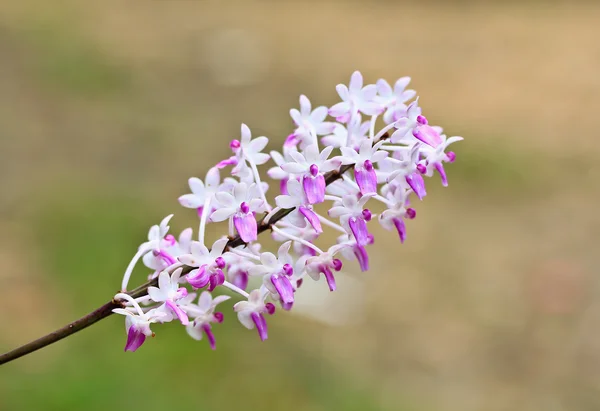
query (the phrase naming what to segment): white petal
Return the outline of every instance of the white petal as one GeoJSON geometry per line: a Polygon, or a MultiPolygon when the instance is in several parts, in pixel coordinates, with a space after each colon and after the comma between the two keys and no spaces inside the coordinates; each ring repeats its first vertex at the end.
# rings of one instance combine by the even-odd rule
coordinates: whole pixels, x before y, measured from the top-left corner
{"type": "Polygon", "coordinates": [[[268,154],[264,153],[255,153],[251,155],[252,162],[253,161],[256,165],[260,165],[264,164],[270,160],[270,156],[268,154]]]}
{"type": "Polygon", "coordinates": [[[372,155],[370,160],[371,160],[372,163],[376,163],[382,160],[388,156],[388,152],[384,151],[378,151],[372,155]]]}
{"type": "Polygon", "coordinates": [[[363,85],[363,79],[362,75],[360,71],[356,71],[352,74],[349,85],[349,90],[352,91],[356,91],[362,89],[363,85]]]}
{"type": "Polygon", "coordinates": [[[276,151],[271,151],[270,154],[271,157],[276,164],[279,165],[283,164],[285,162],[284,158],[281,153],[280,153],[276,151]]]}
{"type": "Polygon", "coordinates": [[[302,164],[306,163],[305,157],[300,152],[296,151],[291,151],[290,150],[289,155],[295,162],[302,164]]]}
{"type": "Polygon", "coordinates": [[[353,149],[349,147],[340,147],[340,150],[342,153],[343,158],[342,161],[345,164],[349,164],[353,162],[356,162],[359,158],[359,154],[353,149]]]}
{"type": "Polygon", "coordinates": [[[328,146],[323,149],[319,156],[320,161],[323,162],[327,160],[333,149],[333,147],[328,146]]]}
{"type": "Polygon", "coordinates": [[[220,182],[220,173],[218,168],[217,167],[213,167],[207,172],[206,179],[205,177],[207,187],[211,188],[212,189],[216,189],[218,186],[220,182]]]}
{"type": "Polygon", "coordinates": [[[225,238],[218,239],[218,240],[214,242],[210,252],[210,256],[215,258],[221,255],[222,255],[224,249],[229,240],[225,236],[225,238]]]}
{"type": "Polygon", "coordinates": [[[234,196],[228,192],[224,192],[222,191],[217,193],[216,192],[215,197],[219,204],[225,207],[233,207],[236,205],[234,196]]]}
{"type": "Polygon", "coordinates": [[[171,219],[173,216],[173,214],[170,214],[162,220],[159,226],[160,230],[160,234],[161,238],[168,232],[169,228],[168,224],[171,219]]]}
{"type": "Polygon", "coordinates": [[[148,240],[151,241],[155,241],[160,240],[160,230],[158,225],[153,225],[150,229],[148,235],[148,240]]]}
{"type": "Polygon", "coordinates": [[[303,165],[302,164],[289,162],[281,165],[281,168],[284,172],[294,174],[300,174],[304,173],[307,169],[307,167],[303,165]]]}
{"type": "Polygon", "coordinates": [[[319,152],[317,144],[313,144],[305,148],[304,153],[304,159],[305,157],[307,163],[313,163],[318,162],[319,158],[319,152]]]}
{"type": "Polygon", "coordinates": [[[288,177],[288,173],[281,169],[281,167],[277,166],[273,167],[267,171],[267,175],[271,178],[275,180],[282,180],[287,178],[288,177]]]}
{"type": "Polygon", "coordinates": [[[338,218],[343,215],[347,214],[350,212],[346,207],[340,206],[336,206],[338,207],[333,207],[328,211],[328,215],[333,218],[338,218]]]}
{"type": "Polygon", "coordinates": [[[194,177],[193,177],[188,180],[189,186],[192,192],[193,193],[199,196],[203,197],[205,192],[205,187],[203,181],[198,178],[194,177]]]}
{"type": "Polygon", "coordinates": [[[264,204],[264,200],[263,200],[259,198],[252,198],[248,203],[248,205],[250,212],[257,212],[257,213],[266,211],[265,205],[264,204]]]}
{"type": "Polygon", "coordinates": [[[235,214],[235,209],[225,207],[227,208],[222,208],[218,209],[211,214],[210,219],[211,221],[216,222],[220,222],[225,220],[235,214]]]}
{"type": "Polygon", "coordinates": [[[277,265],[277,259],[275,255],[269,252],[266,252],[261,254],[260,259],[262,264],[268,267],[276,267],[277,265]]]}
{"type": "Polygon", "coordinates": [[[278,254],[279,258],[282,258],[289,257],[289,250],[291,246],[292,242],[291,241],[287,241],[280,246],[278,250],[278,254]]]}
{"type": "Polygon", "coordinates": [[[198,305],[199,308],[206,313],[211,307],[213,301],[211,293],[207,291],[203,291],[200,296],[199,298],[198,305]]]}
{"type": "Polygon", "coordinates": [[[244,145],[248,144],[250,142],[251,138],[251,132],[249,128],[246,124],[242,124],[241,127],[241,143],[244,145]]]}
{"type": "Polygon", "coordinates": [[[299,205],[300,205],[300,200],[298,197],[294,197],[287,195],[280,195],[275,198],[276,205],[279,207],[284,208],[293,208],[299,205]]]}
{"type": "Polygon", "coordinates": [[[208,248],[202,243],[198,241],[192,241],[190,245],[190,249],[192,254],[195,256],[205,256],[209,254],[208,248]]]}
{"type": "Polygon", "coordinates": [[[252,140],[249,145],[248,148],[252,153],[258,153],[262,151],[266,146],[268,143],[268,138],[264,136],[260,136],[252,140]]]}
{"type": "Polygon", "coordinates": [[[248,274],[251,276],[261,276],[266,274],[270,272],[271,270],[270,268],[262,265],[255,265],[253,266],[248,268],[248,274]]]}
{"type": "Polygon", "coordinates": [[[235,204],[236,206],[240,204],[241,202],[246,201],[249,187],[244,183],[238,183],[234,188],[233,195],[235,199],[235,204]]]}
{"type": "Polygon", "coordinates": [[[162,292],[163,291],[170,289],[170,287],[171,283],[169,274],[164,271],[159,274],[158,282],[158,286],[162,292]]]}
{"type": "Polygon", "coordinates": [[[147,289],[148,294],[153,301],[157,302],[161,302],[166,300],[167,299],[165,293],[162,292],[159,288],[155,287],[148,287],[148,291],[147,289]]]}
{"type": "Polygon", "coordinates": [[[187,194],[179,197],[178,201],[183,207],[196,209],[199,207],[203,206],[204,202],[204,198],[199,196],[195,194],[187,194]]]}
{"type": "Polygon", "coordinates": [[[221,303],[230,299],[232,297],[225,295],[219,295],[212,300],[212,306],[214,307],[221,303]]]}
{"type": "Polygon", "coordinates": [[[308,115],[311,111],[311,103],[309,99],[304,95],[300,95],[299,99],[300,107],[302,114],[308,115]]]}
{"type": "Polygon", "coordinates": [[[247,328],[249,329],[253,329],[255,325],[254,324],[253,320],[251,318],[251,312],[249,311],[241,311],[239,312],[238,313],[238,318],[241,324],[247,328]]]}
{"type": "Polygon", "coordinates": [[[376,86],[377,84],[378,93],[383,97],[391,97],[392,93],[392,89],[388,82],[383,79],[381,79],[377,81],[376,86]]]}
{"type": "Polygon", "coordinates": [[[203,337],[202,329],[199,327],[195,327],[193,323],[186,325],[186,330],[189,336],[196,340],[201,340],[203,337]]]}
{"type": "Polygon", "coordinates": [[[200,263],[200,259],[196,257],[195,257],[191,254],[186,254],[178,257],[178,260],[183,264],[194,267],[198,267],[200,263]]]}
{"type": "Polygon", "coordinates": [[[173,284],[178,284],[182,273],[183,268],[179,268],[175,270],[171,276],[170,282],[173,284]]]}
{"type": "Polygon", "coordinates": [[[302,116],[300,112],[296,109],[291,109],[289,113],[294,123],[298,126],[300,126],[302,123],[302,116]]]}

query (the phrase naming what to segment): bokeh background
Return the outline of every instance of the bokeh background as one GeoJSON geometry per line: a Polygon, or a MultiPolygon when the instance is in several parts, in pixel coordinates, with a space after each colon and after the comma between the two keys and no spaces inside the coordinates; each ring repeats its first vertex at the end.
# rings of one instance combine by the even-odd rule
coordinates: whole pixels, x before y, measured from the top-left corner
{"type": "MultiPolygon", "coordinates": [[[[374,228],[378,245],[372,248],[372,271],[364,274],[348,263],[338,291],[330,296],[322,287],[311,288],[297,314],[281,313],[270,319],[270,339],[265,343],[239,325],[231,312],[216,330],[218,349],[215,353],[173,324],[154,328],[159,335],[134,354],[122,352],[125,339],[122,318],[110,318],[57,344],[0,369],[0,410],[142,410],[379,410],[392,411],[600,410],[599,166],[600,56],[600,3],[535,1],[511,2],[290,1],[64,0],[3,0],[0,9],[0,351],[5,351],[57,328],[103,304],[119,287],[123,270],[149,227],[174,210],[176,231],[195,223],[193,212],[180,208],[175,199],[187,191],[188,176],[203,177],[208,167],[228,154],[228,141],[238,136],[240,122],[248,123],[256,135],[269,135],[274,149],[292,129],[287,110],[298,105],[298,94],[307,94],[315,104],[333,105],[337,98],[334,87],[358,68],[370,82],[410,75],[428,119],[466,140],[454,147],[458,160],[447,168],[451,187],[444,189],[431,179],[428,196],[409,226],[409,241],[400,247],[396,235],[374,228]]],[[[142,282],[142,270],[133,280],[142,282]]]]}

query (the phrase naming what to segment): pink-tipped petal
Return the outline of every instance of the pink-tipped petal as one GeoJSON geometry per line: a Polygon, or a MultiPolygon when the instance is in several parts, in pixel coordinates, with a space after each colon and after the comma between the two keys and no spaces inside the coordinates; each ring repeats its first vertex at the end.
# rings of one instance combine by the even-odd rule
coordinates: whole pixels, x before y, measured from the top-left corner
{"type": "Polygon", "coordinates": [[[195,270],[194,270],[189,274],[185,277],[187,281],[190,285],[196,289],[203,288],[208,284],[210,280],[209,275],[206,270],[206,265],[204,265],[195,270]]]}
{"type": "Polygon", "coordinates": [[[435,163],[434,166],[440,175],[442,183],[442,184],[444,187],[448,186],[448,182],[445,170],[443,165],[441,164],[443,163],[435,163]]]}
{"type": "Polygon", "coordinates": [[[238,233],[243,241],[247,243],[253,241],[257,240],[257,223],[255,218],[253,214],[249,213],[241,216],[237,215],[233,217],[234,225],[238,233]]]}
{"type": "Polygon", "coordinates": [[[323,202],[324,200],[326,183],[323,174],[319,174],[315,177],[306,174],[303,178],[303,187],[309,204],[315,204],[323,202]]]}
{"type": "Polygon", "coordinates": [[[221,269],[217,269],[216,272],[211,275],[209,280],[209,284],[208,291],[212,292],[216,287],[223,284],[225,280],[225,277],[223,272],[221,269]]]}
{"type": "Polygon", "coordinates": [[[127,341],[125,346],[124,351],[129,351],[134,352],[145,342],[146,336],[143,332],[139,331],[135,326],[131,326],[128,331],[127,341]]]}
{"type": "Polygon", "coordinates": [[[154,252],[154,255],[158,257],[167,264],[167,266],[174,264],[178,261],[170,255],[170,254],[163,250],[159,250],[154,252]]]}
{"type": "Polygon", "coordinates": [[[368,244],[368,232],[366,222],[365,220],[361,218],[351,217],[349,220],[349,225],[358,245],[360,246],[364,246],[368,244]]]}
{"type": "Polygon", "coordinates": [[[201,327],[209,342],[209,344],[212,350],[216,350],[216,341],[210,325],[205,323],[201,327]]]}
{"type": "Polygon", "coordinates": [[[234,166],[238,164],[238,162],[235,156],[230,157],[230,158],[220,161],[216,166],[217,169],[221,169],[226,167],[232,165],[234,166]]]}
{"type": "Polygon", "coordinates": [[[168,308],[175,314],[181,323],[183,325],[187,325],[189,324],[189,320],[186,313],[176,304],[172,301],[168,299],[165,303],[168,308]]]}
{"type": "Polygon", "coordinates": [[[393,218],[393,222],[398,232],[401,243],[405,243],[404,242],[406,238],[406,228],[405,224],[403,220],[398,218],[393,218]]]}
{"type": "Polygon", "coordinates": [[[354,254],[357,259],[359,263],[360,268],[362,272],[368,271],[369,267],[369,259],[368,254],[365,248],[366,247],[358,246],[358,245],[353,247],[354,254]]]}
{"type": "Polygon", "coordinates": [[[265,319],[263,315],[255,312],[251,312],[251,318],[253,321],[257,329],[261,341],[265,341],[268,337],[267,328],[267,324],[265,319]]]}
{"type": "Polygon", "coordinates": [[[285,276],[273,274],[270,279],[280,297],[282,302],[282,306],[285,310],[289,310],[294,302],[294,290],[289,279],[285,276]]]}
{"type": "Polygon", "coordinates": [[[299,140],[295,134],[290,134],[286,139],[283,146],[286,148],[294,147],[298,145],[299,141],[299,140]]]}
{"type": "Polygon", "coordinates": [[[355,169],[354,173],[356,181],[360,189],[360,193],[364,195],[377,192],[377,177],[375,169],[371,168],[370,170],[364,169],[355,169]]]}
{"type": "Polygon", "coordinates": [[[331,292],[336,290],[336,284],[334,276],[332,272],[328,266],[325,265],[321,267],[322,271],[325,276],[327,283],[331,292]]]}
{"type": "Polygon", "coordinates": [[[413,136],[419,140],[433,147],[437,147],[442,143],[442,139],[439,133],[435,129],[428,125],[421,125],[413,130],[413,136]]]}
{"type": "Polygon", "coordinates": [[[411,174],[406,176],[406,180],[409,185],[419,199],[422,200],[424,196],[426,196],[425,182],[421,174],[417,172],[411,174]]]}
{"type": "Polygon", "coordinates": [[[247,272],[245,271],[238,271],[240,272],[236,273],[232,280],[232,283],[239,288],[243,290],[247,288],[248,283],[248,279],[249,277],[247,272]]]}
{"type": "Polygon", "coordinates": [[[319,219],[316,214],[311,209],[304,207],[300,207],[299,212],[306,218],[317,234],[319,234],[323,232],[321,224],[319,219]]]}
{"type": "Polygon", "coordinates": [[[286,195],[290,194],[289,193],[287,187],[288,180],[286,179],[282,179],[280,182],[280,190],[281,194],[286,195]]]}

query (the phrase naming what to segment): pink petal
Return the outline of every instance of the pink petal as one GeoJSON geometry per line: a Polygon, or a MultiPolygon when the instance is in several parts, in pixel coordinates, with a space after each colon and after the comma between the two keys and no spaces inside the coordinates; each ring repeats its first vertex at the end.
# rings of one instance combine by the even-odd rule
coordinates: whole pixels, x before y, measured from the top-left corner
{"type": "Polygon", "coordinates": [[[368,254],[365,248],[366,247],[358,246],[358,245],[353,247],[354,254],[358,261],[362,272],[368,271],[369,267],[369,259],[368,254]]]}
{"type": "Polygon", "coordinates": [[[251,312],[251,318],[255,325],[257,329],[259,336],[262,342],[268,338],[267,331],[267,324],[265,319],[263,315],[255,312],[251,312]]]}
{"type": "Polygon", "coordinates": [[[248,273],[244,271],[239,271],[234,275],[232,280],[231,280],[234,285],[243,290],[247,289],[248,281],[248,273]]]}
{"type": "Polygon", "coordinates": [[[294,291],[292,286],[287,276],[275,274],[270,277],[271,282],[274,286],[282,301],[282,307],[286,310],[290,310],[294,302],[294,291]]]}
{"type": "Polygon", "coordinates": [[[215,273],[210,276],[209,283],[208,291],[212,291],[218,286],[223,284],[225,280],[225,278],[222,270],[218,269],[217,269],[215,273]]]}
{"type": "Polygon", "coordinates": [[[435,129],[427,125],[423,125],[418,127],[413,130],[413,136],[419,140],[433,147],[439,146],[442,142],[441,136],[435,129]]]}
{"type": "Polygon", "coordinates": [[[206,265],[202,265],[200,268],[191,272],[186,277],[187,282],[196,289],[202,288],[206,286],[209,282],[209,276],[206,270],[206,265]]]}
{"type": "Polygon", "coordinates": [[[351,217],[349,220],[349,225],[354,236],[356,240],[358,246],[364,246],[368,244],[368,234],[367,225],[365,220],[361,218],[351,217]]]}
{"type": "Polygon", "coordinates": [[[354,172],[356,181],[360,189],[361,194],[377,193],[377,177],[375,169],[373,168],[369,171],[363,168],[361,169],[355,168],[354,172]]]}
{"type": "Polygon", "coordinates": [[[243,241],[247,243],[253,241],[257,240],[257,223],[253,214],[249,213],[243,216],[237,215],[233,217],[234,225],[238,233],[243,241]]]}
{"type": "Polygon", "coordinates": [[[406,181],[417,196],[421,201],[425,195],[426,196],[425,182],[421,174],[417,172],[406,176],[406,181]]]}
{"type": "Polygon", "coordinates": [[[323,174],[319,174],[315,177],[306,174],[303,178],[303,187],[309,204],[315,204],[323,202],[324,200],[326,183],[323,174]]]}
{"type": "Polygon", "coordinates": [[[328,266],[324,265],[320,268],[322,268],[323,275],[324,274],[329,287],[330,291],[335,291],[336,289],[336,284],[334,276],[332,272],[328,266]]]}
{"type": "Polygon", "coordinates": [[[214,350],[216,349],[216,341],[210,325],[211,324],[204,324],[200,327],[206,336],[209,342],[211,349],[214,350]]]}
{"type": "Polygon", "coordinates": [[[135,326],[131,326],[128,331],[127,341],[125,346],[124,351],[129,351],[134,352],[145,342],[146,336],[143,332],[139,331],[135,326]]]}
{"type": "Polygon", "coordinates": [[[441,164],[443,163],[435,163],[434,166],[440,175],[442,183],[442,184],[444,187],[448,186],[448,182],[445,170],[443,165],[441,164]]]}
{"type": "Polygon", "coordinates": [[[301,207],[300,206],[299,211],[308,221],[317,233],[319,234],[323,232],[320,221],[316,214],[310,209],[305,207],[301,207]]]}
{"type": "Polygon", "coordinates": [[[173,311],[180,321],[182,325],[187,325],[189,324],[189,320],[186,313],[176,304],[172,301],[168,299],[165,303],[167,307],[173,311]]]}
{"type": "Polygon", "coordinates": [[[393,222],[398,232],[401,243],[405,243],[404,242],[406,238],[406,228],[405,224],[403,220],[398,218],[393,218],[393,222]]]}

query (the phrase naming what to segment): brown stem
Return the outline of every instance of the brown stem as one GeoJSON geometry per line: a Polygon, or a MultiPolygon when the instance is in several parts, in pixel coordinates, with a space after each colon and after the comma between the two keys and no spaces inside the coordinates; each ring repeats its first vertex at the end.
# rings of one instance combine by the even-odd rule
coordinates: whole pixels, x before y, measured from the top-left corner
{"type": "Polygon", "coordinates": [[[120,302],[114,300],[107,303],[85,316],[49,334],[6,353],[0,356],[0,365],[16,359],[58,341],[79,331],[111,315],[114,308],[122,308],[125,306],[120,302]]]}
{"type": "MultiPolygon", "coordinates": [[[[0,365],[7,363],[56,342],[77,332],[113,314],[112,310],[116,308],[123,308],[125,301],[123,300],[118,301],[112,300],[85,316],[49,334],[6,353],[0,356],[0,365]]],[[[261,220],[258,227],[259,234],[270,229],[271,226],[292,212],[294,208],[289,209],[282,209],[275,213],[266,224],[261,220]]],[[[158,279],[153,279],[136,288],[128,293],[134,298],[138,298],[147,295],[147,291],[149,287],[157,285],[158,279]]],[[[341,178],[342,174],[355,166],[353,164],[342,166],[339,170],[330,172],[325,175],[326,186],[341,178]]],[[[234,248],[245,244],[239,236],[230,239],[227,244],[226,248],[234,248]]],[[[183,269],[184,274],[192,270],[192,267],[185,266],[183,269]]]]}

